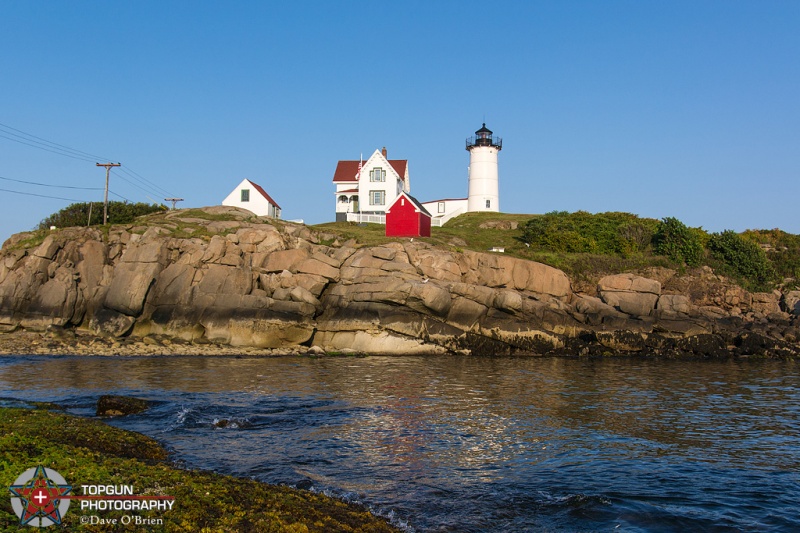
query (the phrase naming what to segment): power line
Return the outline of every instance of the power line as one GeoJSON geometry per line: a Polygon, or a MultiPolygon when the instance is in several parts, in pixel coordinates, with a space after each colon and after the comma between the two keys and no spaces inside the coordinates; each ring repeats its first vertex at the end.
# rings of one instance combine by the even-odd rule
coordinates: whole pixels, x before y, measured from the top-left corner
{"type": "Polygon", "coordinates": [[[166,195],[171,195],[171,193],[165,190],[158,185],[148,180],[133,170],[129,168],[122,167],[119,169],[135,179],[138,179],[143,182],[153,187],[158,191],[166,195]]]}
{"type": "Polygon", "coordinates": [[[67,198],[53,196],[22,192],[5,189],[0,189],[0,191],[17,194],[23,195],[54,199],[69,201],[74,202],[83,202],[80,200],[78,200],[67,198]]]}
{"type": "Polygon", "coordinates": [[[67,157],[74,159],[90,162],[94,159],[89,158],[76,156],[71,154],[65,153],[34,144],[9,137],[0,133],[0,137],[25,145],[40,149],[48,152],[67,157]]]}
{"type": "Polygon", "coordinates": [[[102,157],[57,143],[48,140],[25,132],[16,128],[0,123],[0,127],[11,130],[18,133],[4,132],[4,133],[18,137],[29,141],[65,152],[71,152],[76,155],[68,157],[74,157],[79,156],[91,160],[104,159],[109,160],[109,158],[102,157]]]}
{"type": "Polygon", "coordinates": [[[82,187],[62,185],[57,185],[40,183],[27,181],[8,178],[0,176],[0,179],[8,181],[33,185],[55,188],[73,189],[82,190],[102,190],[102,188],[92,187],[82,187]]]}
{"type": "MultiPolygon", "coordinates": [[[[73,159],[89,162],[100,160],[110,161],[114,159],[98,156],[57,143],[42,138],[4,124],[0,122],[0,137],[14,142],[73,159]]],[[[119,177],[128,183],[144,192],[146,197],[155,203],[159,203],[150,196],[174,196],[171,192],[167,191],[156,184],[130,169],[121,168],[129,177],[142,183],[146,188],[140,186],[114,172],[119,177]]],[[[95,188],[85,188],[89,190],[99,190],[95,188]]]]}
{"type": "MultiPolygon", "coordinates": [[[[119,167],[121,168],[112,170],[112,174],[124,181],[146,193],[156,196],[170,195],[170,193],[164,190],[159,187],[155,187],[162,192],[155,191],[151,188],[146,188],[135,183],[129,179],[119,173],[118,170],[121,170],[125,167],[119,167]]],[[[127,174],[138,181],[142,181],[137,178],[131,176],[133,175],[129,173],[127,174]]]]}
{"type": "Polygon", "coordinates": [[[109,189],[109,194],[113,194],[113,195],[118,197],[122,199],[127,202],[133,203],[135,203],[130,200],[120,195],[109,189]]]}

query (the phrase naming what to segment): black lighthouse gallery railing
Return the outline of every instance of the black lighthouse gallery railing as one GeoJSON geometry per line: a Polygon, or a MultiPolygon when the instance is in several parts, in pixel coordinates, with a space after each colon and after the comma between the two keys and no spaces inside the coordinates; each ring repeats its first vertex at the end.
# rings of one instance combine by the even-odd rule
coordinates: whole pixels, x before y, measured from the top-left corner
{"type": "Polygon", "coordinates": [[[466,139],[466,148],[468,151],[471,147],[480,146],[495,146],[498,150],[502,149],[502,139],[498,137],[492,138],[492,136],[483,137],[479,136],[473,136],[466,139]]]}

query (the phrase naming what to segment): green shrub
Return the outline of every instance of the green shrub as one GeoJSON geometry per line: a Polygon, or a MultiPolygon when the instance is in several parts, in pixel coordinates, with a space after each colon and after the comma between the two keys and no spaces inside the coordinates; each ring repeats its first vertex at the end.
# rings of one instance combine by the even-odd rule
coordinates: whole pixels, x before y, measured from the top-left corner
{"type": "Polygon", "coordinates": [[[642,252],[649,246],[656,222],[627,213],[612,212],[593,214],[583,211],[573,213],[554,211],[530,220],[522,228],[521,240],[538,250],[565,253],[589,253],[607,255],[626,255],[636,252],[642,252]]]}
{"type": "Polygon", "coordinates": [[[689,228],[676,218],[666,217],[660,222],[653,237],[654,253],[665,256],[674,261],[684,263],[689,266],[697,266],[701,264],[704,254],[703,240],[705,232],[700,229],[689,228]]]}
{"type": "Polygon", "coordinates": [[[649,249],[657,226],[656,221],[648,219],[637,219],[625,223],[619,226],[618,233],[623,254],[628,255],[634,253],[642,253],[649,249]]]}
{"type": "MultiPolygon", "coordinates": [[[[90,203],[75,203],[47,217],[39,223],[38,229],[47,229],[52,226],[60,228],[77,226],[98,225],[103,224],[103,202],[90,203]],[[91,220],[88,219],[91,210],[91,220]]],[[[168,209],[163,205],[112,201],[108,203],[108,223],[113,224],[124,224],[133,222],[137,217],[168,209]]]]}
{"type": "Polygon", "coordinates": [[[713,233],[708,242],[708,248],[712,257],[721,262],[723,270],[743,279],[746,285],[752,288],[763,289],[767,288],[768,284],[775,279],[775,272],[766,254],[757,243],[743,237],[733,231],[728,230],[721,233],[713,233]]]}
{"type": "Polygon", "coordinates": [[[747,240],[763,245],[767,248],[766,254],[777,276],[781,278],[793,278],[800,281],[800,235],[793,234],[777,229],[771,230],[748,230],[740,235],[747,240]]]}

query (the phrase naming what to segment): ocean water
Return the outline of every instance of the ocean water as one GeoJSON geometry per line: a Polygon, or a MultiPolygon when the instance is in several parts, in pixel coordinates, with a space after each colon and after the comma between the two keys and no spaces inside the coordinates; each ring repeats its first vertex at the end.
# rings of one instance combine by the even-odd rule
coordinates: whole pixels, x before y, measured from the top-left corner
{"type": "Polygon", "coordinates": [[[597,531],[800,531],[800,365],[790,361],[673,361],[669,360],[478,357],[252,358],[174,357],[137,358],[0,356],[0,397],[58,402],[79,415],[92,416],[98,396],[109,393],[133,395],[151,400],[154,406],[142,414],[110,420],[111,424],[150,435],[166,445],[180,464],[314,490],[363,504],[406,530],[422,532],[597,531]]]}

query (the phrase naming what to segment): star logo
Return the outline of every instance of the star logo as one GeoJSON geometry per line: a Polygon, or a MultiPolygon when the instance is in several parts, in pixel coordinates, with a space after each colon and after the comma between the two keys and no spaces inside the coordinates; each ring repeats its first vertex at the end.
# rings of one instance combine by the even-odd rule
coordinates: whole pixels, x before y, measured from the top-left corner
{"type": "Polygon", "coordinates": [[[72,488],[58,472],[40,465],[35,468],[31,468],[18,477],[15,483],[9,487],[12,496],[11,501],[12,507],[23,525],[31,525],[37,527],[46,527],[53,524],[60,525],[63,517],[69,506],[70,500],[67,496],[72,488]]]}

